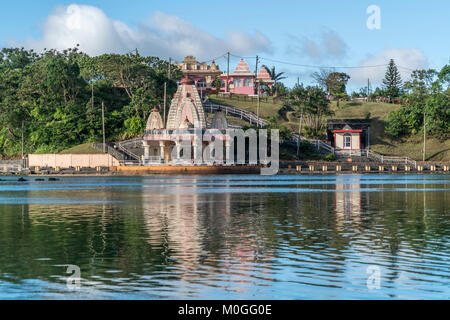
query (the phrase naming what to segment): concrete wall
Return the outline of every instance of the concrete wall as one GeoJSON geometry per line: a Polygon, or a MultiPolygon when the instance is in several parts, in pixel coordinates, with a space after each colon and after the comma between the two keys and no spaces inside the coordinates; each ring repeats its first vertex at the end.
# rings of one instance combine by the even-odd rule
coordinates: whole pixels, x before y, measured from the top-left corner
{"type": "Polygon", "coordinates": [[[89,167],[94,168],[99,166],[102,167],[119,166],[119,161],[115,159],[115,158],[108,154],[28,154],[28,167],[54,167],[66,168],[73,167],[89,167]]]}

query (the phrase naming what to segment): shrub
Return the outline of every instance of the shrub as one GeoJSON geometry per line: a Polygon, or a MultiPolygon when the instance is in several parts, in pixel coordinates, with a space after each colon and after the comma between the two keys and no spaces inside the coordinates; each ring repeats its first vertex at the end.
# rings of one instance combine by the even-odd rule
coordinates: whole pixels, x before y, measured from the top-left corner
{"type": "Polygon", "coordinates": [[[394,111],[389,113],[387,119],[385,120],[384,127],[385,133],[394,138],[400,136],[403,132],[404,134],[404,125],[402,115],[399,111],[394,111]]]}
{"type": "Polygon", "coordinates": [[[324,158],[324,160],[328,161],[332,161],[336,160],[336,158],[335,154],[331,153],[327,154],[324,158]]]}

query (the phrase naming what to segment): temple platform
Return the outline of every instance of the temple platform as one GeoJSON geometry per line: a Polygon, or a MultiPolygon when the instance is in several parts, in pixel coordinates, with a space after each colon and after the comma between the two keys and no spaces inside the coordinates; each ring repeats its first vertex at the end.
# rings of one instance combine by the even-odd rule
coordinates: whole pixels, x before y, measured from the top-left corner
{"type": "Polygon", "coordinates": [[[123,175],[168,174],[260,174],[261,166],[250,166],[246,165],[238,166],[210,166],[206,165],[190,166],[158,165],[160,166],[116,166],[110,167],[110,172],[123,175]]]}

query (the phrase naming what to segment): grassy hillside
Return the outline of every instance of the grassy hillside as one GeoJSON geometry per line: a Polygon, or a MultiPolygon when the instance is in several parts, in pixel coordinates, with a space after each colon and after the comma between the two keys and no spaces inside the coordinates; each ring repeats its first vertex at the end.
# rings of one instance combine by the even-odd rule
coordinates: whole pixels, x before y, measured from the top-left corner
{"type": "MultiPolygon", "coordinates": [[[[337,108],[337,102],[332,102],[332,110],[336,113],[331,117],[337,119],[350,118],[363,118],[370,117],[371,121],[371,150],[380,154],[394,156],[407,156],[413,159],[422,160],[423,141],[423,137],[419,135],[401,138],[402,139],[392,139],[384,133],[384,121],[390,111],[398,109],[399,105],[383,103],[369,102],[341,102],[337,108]]],[[[283,124],[295,131],[298,131],[298,119],[290,113],[287,114],[288,121],[281,119],[278,114],[278,110],[282,107],[282,102],[274,102],[269,97],[268,102],[262,101],[260,105],[260,113],[262,117],[273,116],[277,117],[283,124]]],[[[450,141],[440,141],[433,138],[429,138],[426,145],[427,149],[426,160],[443,161],[450,161],[450,141]]],[[[256,113],[257,101],[248,101],[212,96],[210,98],[211,102],[219,104],[228,105],[243,109],[256,113]]],[[[235,124],[235,119],[230,121],[235,124]]]]}
{"type": "Polygon", "coordinates": [[[61,151],[60,154],[102,154],[103,152],[92,147],[92,143],[86,143],[84,144],[78,145],[68,149],[61,151]]]}

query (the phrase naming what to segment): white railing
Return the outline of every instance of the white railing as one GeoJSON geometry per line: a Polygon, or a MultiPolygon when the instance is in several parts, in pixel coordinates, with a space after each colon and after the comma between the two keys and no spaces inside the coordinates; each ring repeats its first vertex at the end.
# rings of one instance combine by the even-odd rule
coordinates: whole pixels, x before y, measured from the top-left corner
{"type": "Polygon", "coordinates": [[[299,143],[299,139],[302,140],[307,141],[313,145],[313,147],[317,149],[318,151],[323,150],[323,151],[335,154],[335,149],[330,145],[320,140],[311,139],[303,137],[299,137],[299,135],[295,133],[292,133],[293,140],[297,143],[299,143]]]}
{"type": "Polygon", "coordinates": [[[251,124],[259,124],[260,127],[267,125],[267,121],[251,112],[233,107],[224,105],[220,105],[209,103],[205,104],[204,105],[204,111],[208,113],[213,113],[219,109],[219,108],[223,110],[226,114],[227,116],[229,115],[240,118],[241,119],[250,123],[251,124]]]}
{"type": "Polygon", "coordinates": [[[115,158],[120,161],[122,161],[125,159],[124,155],[114,148],[106,144],[104,147],[103,143],[94,143],[93,142],[92,147],[100,151],[102,151],[104,150],[109,154],[115,158]]]}
{"type": "Polygon", "coordinates": [[[142,148],[143,139],[142,136],[141,138],[137,138],[129,140],[122,141],[118,143],[118,145],[119,149],[134,159],[140,161],[141,159],[141,157],[135,153],[130,150],[130,145],[134,144],[135,148],[139,148],[138,147],[139,144],[142,148]]]}
{"type": "Polygon", "coordinates": [[[377,154],[372,152],[368,150],[366,150],[367,157],[376,161],[383,163],[401,163],[413,165],[416,169],[418,163],[414,160],[407,157],[387,156],[377,154]]]}

